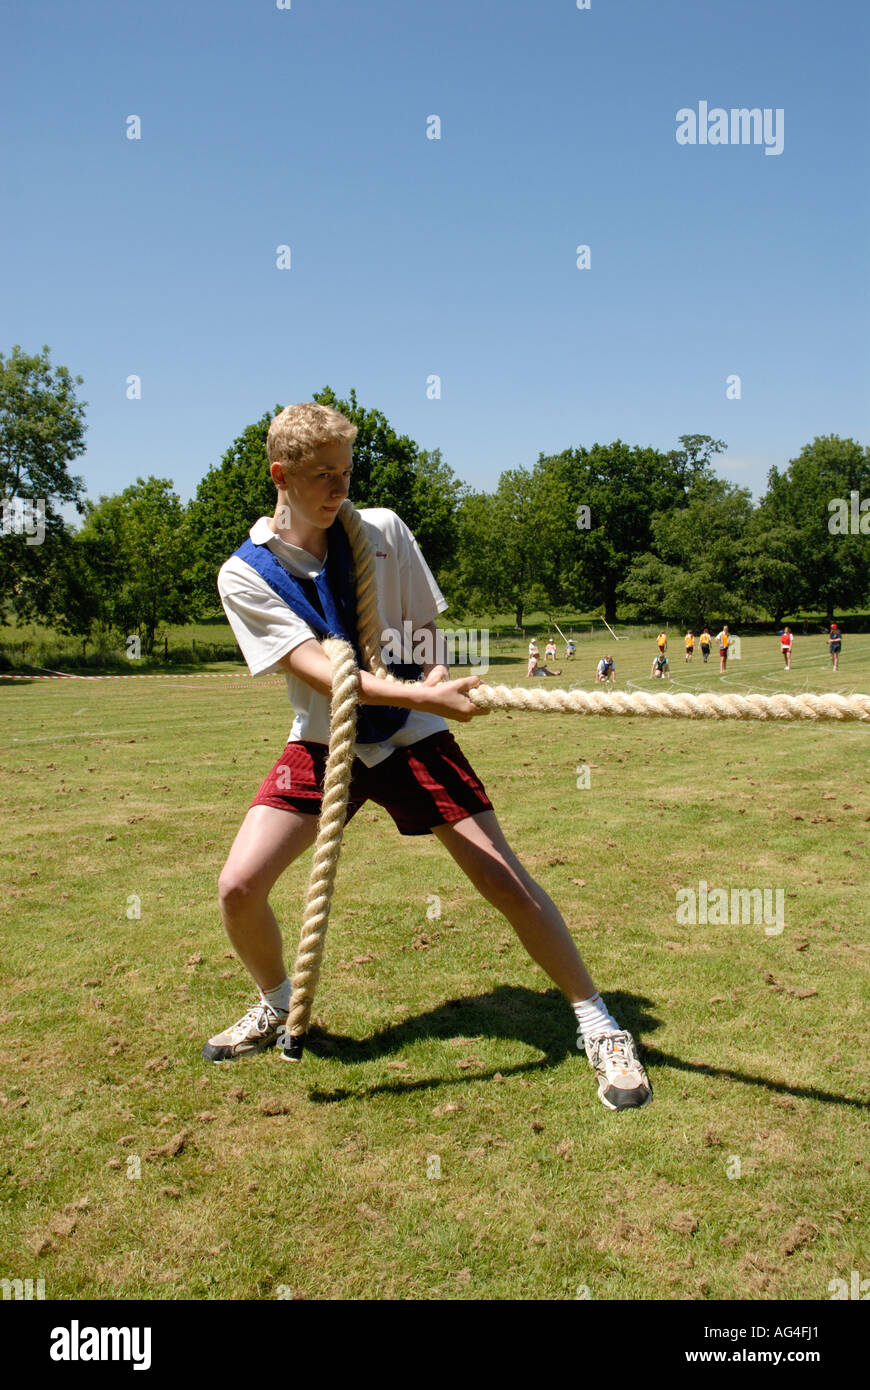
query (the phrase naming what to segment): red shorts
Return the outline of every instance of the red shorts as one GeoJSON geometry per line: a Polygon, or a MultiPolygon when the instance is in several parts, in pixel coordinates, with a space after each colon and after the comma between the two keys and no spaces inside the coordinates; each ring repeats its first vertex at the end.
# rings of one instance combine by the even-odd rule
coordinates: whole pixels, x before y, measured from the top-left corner
{"type": "MultiPolygon", "coordinates": [[[[368,799],[388,810],[402,835],[424,835],[434,826],[451,823],[493,808],[483,786],[463,754],[452,733],[443,730],[404,748],[398,748],[376,766],[369,769],[359,758],[354,758],[349,794],[347,823],[368,799]]],[[[319,816],[328,750],[327,745],[306,741],[288,742],[278,762],[262,783],[251,805],[263,805],[319,816]]]]}

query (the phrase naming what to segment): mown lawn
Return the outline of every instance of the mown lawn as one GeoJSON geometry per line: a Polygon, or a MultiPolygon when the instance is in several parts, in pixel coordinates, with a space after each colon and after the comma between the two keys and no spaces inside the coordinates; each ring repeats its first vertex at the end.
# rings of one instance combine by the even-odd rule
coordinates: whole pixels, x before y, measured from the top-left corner
{"type": "MultiPolygon", "coordinates": [[[[346,834],[310,1048],[297,1068],[274,1054],[216,1068],[200,1060],[201,1041],[242,1014],[254,995],[220,928],[215,879],[253,792],[278,755],[292,721],[281,681],[209,680],[0,683],[0,771],[4,787],[0,1276],[45,1278],[47,1298],[827,1299],[830,1280],[867,1274],[867,1067],[868,728],[859,726],[699,724],[497,713],[455,728],[520,856],[559,904],[610,1007],[644,1044],[656,1102],[642,1112],[614,1114],[602,1108],[567,1005],[433,839],[403,841],[384,812],[364,808],[346,834]],[[769,936],[761,925],[677,925],[676,892],[704,881],[712,886],[784,889],[784,931],[769,936]]],[[[686,668],[673,642],[674,689],[870,690],[870,637],[847,637],[839,675],[831,673],[823,637],[797,638],[792,673],[783,673],[776,638],[749,638],[722,686],[716,659],[686,668]]],[[[292,964],[310,855],[289,870],[274,896],[292,964]]],[[[650,642],[615,643],[619,684],[649,689],[650,642]]],[[[576,660],[546,688],[590,683],[602,641],[582,638],[576,660]]],[[[487,679],[525,683],[520,645],[502,649],[487,679]]]]}

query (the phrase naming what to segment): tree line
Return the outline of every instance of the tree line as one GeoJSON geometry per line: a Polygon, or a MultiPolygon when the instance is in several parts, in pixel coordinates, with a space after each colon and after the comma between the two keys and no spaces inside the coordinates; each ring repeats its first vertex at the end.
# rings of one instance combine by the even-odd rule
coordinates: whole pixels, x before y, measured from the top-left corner
{"type": "MultiPolygon", "coordinates": [[[[572,448],[502,472],[493,492],[474,490],[458,478],[437,449],[423,451],[409,436],[398,434],[382,412],[361,406],[354,391],[343,401],[327,386],[312,399],[337,408],[357,425],[352,496],[356,506],[389,506],[408,522],[449,601],[452,615],[510,612],[519,628],[529,610],[602,612],[607,621],[671,621],[692,626],[719,618],[733,622],[774,621],[804,609],[832,615],[870,601],[870,448],[833,434],[817,437],[783,467],[770,469],[765,495],[755,504],[749,490],[718,477],[711,461],[727,447],[706,434],[686,434],[670,452],[616,441],[572,448]]],[[[86,641],[98,631],[140,635],[144,655],[151,655],[160,624],[201,620],[219,612],[216,573],[259,516],[273,514],[276,500],[266,452],[267,428],[279,404],[248,425],[204,476],[186,506],[167,477],[141,477],[117,494],[86,498],[82,478],[68,471],[85,446],[85,403],[76,396],[83,379],[51,364],[49,348],[30,356],[18,346],[0,360],[0,587],[7,618],[41,621],[86,641]],[[44,506],[41,544],[29,532],[27,505],[38,498],[44,506]],[[81,521],[65,523],[60,507],[72,503],[81,521]]]]}

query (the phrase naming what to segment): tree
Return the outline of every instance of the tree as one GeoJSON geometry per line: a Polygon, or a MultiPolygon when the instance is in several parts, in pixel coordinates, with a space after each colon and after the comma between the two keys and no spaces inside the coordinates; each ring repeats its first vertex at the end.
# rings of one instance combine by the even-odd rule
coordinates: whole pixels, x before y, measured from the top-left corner
{"type": "Polygon", "coordinates": [[[545,544],[540,507],[533,476],[523,467],[501,473],[495,494],[475,493],[464,496],[459,508],[457,559],[447,585],[452,607],[513,611],[517,628],[522,627],[524,611],[547,603],[549,594],[541,579],[545,544]]]}
{"type": "Polygon", "coordinates": [[[86,503],[86,517],[77,541],[86,547],[98,619],[126,636],[140,634],[143,655],[152,655],[157,628],[161,622],[183,622],[190,617],[190,582],[187,570],[184,509],[169,479],[139,478],[119,495],[101,497],[98,503],[86,503]]]}
{"type": "Polygon", "coordinates": [[[757,535],[762,538],[765,553],[777,555],[775,536],[784,534],[783,527],[795,538],[795,550],[790,559],[802,577],[789,606],[801,604],[823,607],[829,623],[835,612],[864,602],[870,589],[870,536],[850,529],[843,533],[833,525],[838,510],[837,503],[846,503],[855,491],[862,500],[870,496],[870,449],[853,440],[833,435],[816,437],[782,473],[775,467],[769,471],[767,492],[761,501],[757,535]]]}
{"type": "MultiPolygon", "coordinates": [[[[635,558],[654,551],[655,519],[677,507],[684,507],[692,473],[702,473],[703,462],[687,469],[686,454],[662,454],[651,448],[631,447],[619,439],[609,445],[567,450],[556,456],[540,456],[535,471],[540,510],[546,518],[547,549],[542,561],[541,576],[555,602],[603,606],[606,621],[615,622],[618,590],[635,558]]],[[[707,436],[685,437],[704,440],[707,436]]]]}
{"type": "Polygon", "coordinates": [[[69,464],[84,451],[84,403],[76,398],[75,386],[83,384],[83,377],[73,377],[65,366],[52,367],[48,345],[39,354],[28,355],[16,344],[8,358],[0,354],[0,499],[5,523],[0,538],[0,595],[10,599],[15,610],[22,617],[46,616],[53,608],[50,575],[57,577],[60,554],[68,546],[69,538],[58,505],[72,502],[81,514],[83,478],[68,473],[69,464]],[[44,537],[40,544],[28,544],[27,536],[17,529],[22,507],[33,516],[43,511],[44,537]]]}
{"type": "Polygon", "coordinates": [[[271,419],[282,409],[277,406],[244,429],[224,454],[219,464],[209,470],[199,483],[196,494],[187,507],[188,567],[195,610],[201,616],[211,613],[219,602],[216,585],[218,571],[224,562],[246,538],[251,527],[260,516],[274,514],[276,498],[275,485],[270,476],[266,440],[271,419]]]}
{"type": "Polygon", "coordinates": [[[715,615],[742,621],[757,615],[743,589],[743,578],[747,555],[747,531],[753,514],[750,491],[714,477],[709,471],[696,470],[684,505],[656,515],[653,520],[653,549],[633,560],[619,591],[620,597],[636,606],[640,619],[674,621],[695,627],[715,615]]]}

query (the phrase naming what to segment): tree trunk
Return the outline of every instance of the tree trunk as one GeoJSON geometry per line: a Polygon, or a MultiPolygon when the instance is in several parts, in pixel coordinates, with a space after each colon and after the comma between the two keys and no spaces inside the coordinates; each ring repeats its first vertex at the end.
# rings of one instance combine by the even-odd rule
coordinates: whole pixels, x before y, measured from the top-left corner
{"type": "Polygon", "coordinates": [[[522,630],[523,606],[521,602],[516,604],[515,615],[516,628],[522,630]]]}
{"type": "Polygon", "coordinates": [[[616,620],[616,585],[615,581],[605,580],[604,616],[607,623],[613,624],[616,620]]]}

